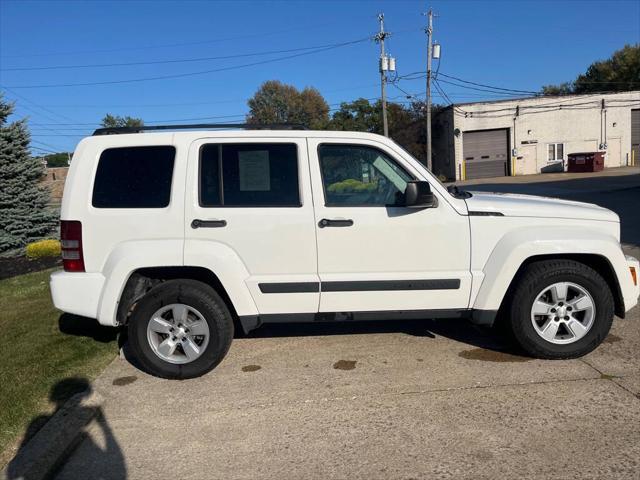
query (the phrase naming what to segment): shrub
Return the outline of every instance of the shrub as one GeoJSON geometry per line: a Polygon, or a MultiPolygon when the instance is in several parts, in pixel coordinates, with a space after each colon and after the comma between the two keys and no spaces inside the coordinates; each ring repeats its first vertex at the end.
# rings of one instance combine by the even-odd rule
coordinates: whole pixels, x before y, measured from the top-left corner
{"type": "Polygon", "coordinates": [[[61,256],[61,245],[59,241],[54,239],[47,239],[30,243],[26,247],[26,254],[27,258],[32,259],[37,259],[47,257],[61,256]]]}
{"type": "Polygon", "coordinates": [[[360,193],[371,192],[376,191],[377,187],[377,182],[365,183],[361,181],[353,179],[346,179],[342,181],[334,183],[328,186],[327,190],[331,193],[339,194],[350,193],[360,193]]]}

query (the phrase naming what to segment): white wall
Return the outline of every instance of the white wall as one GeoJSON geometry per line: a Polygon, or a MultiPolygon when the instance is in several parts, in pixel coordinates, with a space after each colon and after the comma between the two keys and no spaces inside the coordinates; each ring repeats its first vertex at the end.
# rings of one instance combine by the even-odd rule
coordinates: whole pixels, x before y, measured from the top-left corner
{"type": "Polygon", "coordinates": [[[518,151],[515,161],[515,174],[539,173],[547,164],[547,144],[552,143],[564,143],[564,160],[569,154],[584,151],[598,151],[601,141],[608,144],[605,167],[626,166],[631,157],[631,109],[640,108],[640,91],[625,93],[536,98],[520,100],[467,104],[459,104],[453,113],[454,130],[458,129],[461,133],[454,138],[456,177],[463,158],[463,139],[465,131],[505,128],[509,129],[511,149],[515,146],[518,151]],[[515,142],[514,137],[514,119],[517,105],[520,109],[515,121],[515,142]],[[605,111],[601,107],[601,100],[605,99],[605,111]],[[604,132],[606,124],[606,139],[604,132]]]}

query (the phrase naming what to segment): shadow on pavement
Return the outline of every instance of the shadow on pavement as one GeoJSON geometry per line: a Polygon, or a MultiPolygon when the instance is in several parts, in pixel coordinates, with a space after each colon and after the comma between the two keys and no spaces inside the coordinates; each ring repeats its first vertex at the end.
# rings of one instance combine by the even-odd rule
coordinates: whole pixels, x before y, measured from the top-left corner
{"type": "Polygon", "coordinates": [[[518,355],[520,351],[497,329],[491,329],[474,325],[467,320],[454,318],[453,319],[395,320],[329,322],[266,324],[248,334],[243,338],[268,338],[291,337],[371,334],[400,333],[418,337],[424,337],[434,339],[438,336],[445,337],[475,347],[503,353],[518,355]]]}
{"type": "MultiPolygon", "coordinates": [[[[38,478],[49,478],[55,472],[51,471],[44,477],[32,469],[31,462],[20,459],[24,455],[29,456],[35,453],[46,455],[46,452],[27,452],[29,442],[64,405],[70,399],[75,396],[86,398],[91,394],[92,390],[89,380],[81,377],[70,377],[57,382],[50,390],[49,399],[55,406],[55,412],[50,415],[41,415],[34,418],[27,428],[22,442],[16,455],[7,468],[8,480],[28,480],[38,478]]],[[[89,454],[86,458],[94,463],[108,463],[109,478],[116,479],[126,479],[126,467],[123,454],[103,414],[101,406],[79,406],[71,411],[80,416],[94,419],[93,421],[98,427],[104,441],[104,446],[97,445],[88,435],[83,434],[77,445],[82,444],[83,451],[89,454]],[[93,412],[82,412],[77,409],[91,409],[93,412]]],[[[53,464],[53,469],[60,466],[53,464]]],[[[69,448],[75,446],[70,444],[69,448]]]]}

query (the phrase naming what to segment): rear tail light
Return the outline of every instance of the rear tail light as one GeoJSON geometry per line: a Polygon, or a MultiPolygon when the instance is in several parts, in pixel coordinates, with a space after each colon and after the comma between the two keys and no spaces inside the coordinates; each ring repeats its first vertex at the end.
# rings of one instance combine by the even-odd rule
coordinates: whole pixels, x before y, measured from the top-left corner
{"type": "Polygon", "coordinates": [[[85,268],[83,255],[82,236],[82,226],[80,221],[63,221],[61,223],[61,241],[63,265],[65,271],[70,272],[85,272],[85,268]]]}
{"type": "Polygon", "coordinates": [[[635,286],[639,285],[638,284],[637,272],[635,267],[629,267],[630,269],[630,271],[634,285],[635,286]]]}

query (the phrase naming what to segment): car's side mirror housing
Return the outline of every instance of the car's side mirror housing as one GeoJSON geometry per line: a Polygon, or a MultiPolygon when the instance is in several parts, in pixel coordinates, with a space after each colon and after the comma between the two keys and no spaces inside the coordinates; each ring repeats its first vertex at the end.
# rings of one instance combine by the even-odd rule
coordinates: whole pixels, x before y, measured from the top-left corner
{"type": "Polygon", "coordinates": [[[409,208],[435,208],[437,205],[437,198],[431,191],[429,183],[425,181],[408,181],[405,191],[405,206],[409,208]]]}

